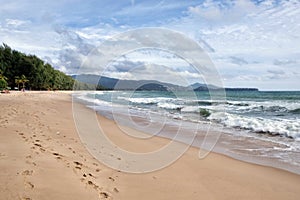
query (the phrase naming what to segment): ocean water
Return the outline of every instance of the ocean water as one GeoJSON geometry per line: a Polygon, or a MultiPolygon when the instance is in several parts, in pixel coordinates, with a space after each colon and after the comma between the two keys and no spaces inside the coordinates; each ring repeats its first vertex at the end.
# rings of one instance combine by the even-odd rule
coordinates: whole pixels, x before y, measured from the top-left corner
{"type": "MultiPolygon", "coordinates": [[[[213,94],[214,100],[210,93],[205,91],[179,91],[175,92],[163,91],[97,91],[95,92],[82,92],[75,94],[75,98],[79,100],[103,115],[124,124],[151,134],[162,132],[162,129],[157,129],[158,124],[171,127],[181,126],[189,132],[193,132],[197,126],[197,131],[201,132],[209,130],[213,132],[223,132],[214,148],[214,151],[222,153],[238,159],[281,168],[298,173],[300,173],[300,92],[284,91],[269,92],[257,91],[227,91],[225,97],[217,93],[213,94]]],[[[157,134],[162,136],[172,138],[172,133],[167,131],[169,129],[163,129],[164,133],[157,134]]],[[[197,136],[195,141],[192,145],[201,147],[201,141],[197,141],[197,136]]],[[[186,141],[182,137],[181,141],[186,141]]],[[[188,133],[185,137],[189,137],[188,133]]]]}

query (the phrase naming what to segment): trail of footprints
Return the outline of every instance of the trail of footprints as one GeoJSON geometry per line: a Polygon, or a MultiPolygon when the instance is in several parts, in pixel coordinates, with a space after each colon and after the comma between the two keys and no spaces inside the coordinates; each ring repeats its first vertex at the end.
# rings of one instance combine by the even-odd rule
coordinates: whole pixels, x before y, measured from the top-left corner
{"type": "MultiPolygon", "coordinates": [[[[26,133],[23,131],[15,130],[23,140],[31,146],[30,148],[33,154],[26,156],[26,164],[31,165],[29,166],[34,167],[37,165],[34,161],[33,156],[40,156],[43,154],[50,154],[59,162],[63,164],[68,168],[69,168],[78,176],[80,181],[87,186],[92,188],[97,191],[99,195],[99,199],[113,199],[110,193],[106,191],[96,183],[96,178],[99,173],[101,173],[101,169],[99,168],[97,163],[92,163],[93,168],[89,167],[81,162],[76,160],[72,161],[75,154],[79,155],[82,160],[86,161],[83,155],[77,154],[75,150],[71,147],[63,143],[58,139],[56,139],[48,135],[50,133],[55,134],[53,130],[48,126],[43,124],[40,120],[37,114],[34,114],[34,121],[30,123],[26,123],[26,127],[30,130],[26,133]],[[42,144],[42,141],[49,141],[54,140],[60,147],[69,152],[69,155],[63,155],[56,151],[52,148],[46,145],[42,144]],[[34,127],[38,124],[38,128],[34,127]],[[31,125],[35,123],[35,126],[31,125]],[[48,134],[43,134],[46,132],[48,134]],[[43,139],[38,139],[41,137],[43,139]]],[[[26,191],[35,189],[34,183],[30,182],[30,177],[34,174],[34,170],[24,170],[21,174],[24,178],[24,187],[26,191]]],[[[111,192],[117,193],[120,191],[115,186],[111,192]]],[[[116,181],[116,177],[111,177],[111,175],[108,179],[113,182],[116,181]]],[[[26,196],[21,199],[31,200],[31,198],[26,196]]],[[[69,138],[75,142],[78,142],[73,138],[69,138]]],[[[23,112],[24,116],[25,115],[31,114],[23,112]]],[[[45,115],[42,111],[40,114],[45,115]]],[[[55,133],[59,135],[59,132],[55,133]]]]}

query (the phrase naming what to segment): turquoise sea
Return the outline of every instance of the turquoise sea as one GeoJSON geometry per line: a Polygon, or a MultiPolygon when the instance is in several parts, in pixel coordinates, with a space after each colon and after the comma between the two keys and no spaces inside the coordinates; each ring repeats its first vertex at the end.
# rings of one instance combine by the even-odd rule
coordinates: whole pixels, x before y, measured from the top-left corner
{"type": "MultiPolygon", "coordinates": [[[[238,159],[265,165],[269,165],[298,173],[300,173],[300,91],[227,91],[225,97],[217,92],[213,94],[206,91],[178,91],[174,92],[170,91],[94,91],[90,92],[80,92],[74,95],[75,98],[101,114],[107,117],[115,120],[122,124],[127,125],[151,134],[156,134],[165,137],[172,138],[171,127],[180,127],[186,129],[186,132],[199,131],[199,136],[201,131],[221,132],[222,133],[216,145],[214,146],[213,151],[219,152],[238,159]],[[168,128],[160,129],[156,129],[158,123],[168,128]],[[157,124],[152,127],[151,124],[157,124]]],[[[201,146],[201,141],[197,141],[197,138],[202,138],[196,136],[194,146],[201,146]]],[[[185,135],[189,138],[189,133],[185,135]]],[[[179,139],[184,142],[184,138],[179,139]]]]}

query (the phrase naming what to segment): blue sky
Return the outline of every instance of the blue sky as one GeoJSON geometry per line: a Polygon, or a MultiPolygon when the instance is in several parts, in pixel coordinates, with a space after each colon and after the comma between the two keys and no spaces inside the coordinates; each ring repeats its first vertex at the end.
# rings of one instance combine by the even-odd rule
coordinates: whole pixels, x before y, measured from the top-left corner
{"type": "MultiPolygon", "coordinates": [[[[300,0],[272,0],[260,1],[240,0],[236,1],[166,0],[124,0],[120,1],[96,0],[63,0],[59,1],[47,0],[42,1],[34,0],[19,0],[11,1],[0,0],[0,41],[5,43],[16,49],[29,54],[35,54],[50,63],[56,68],[70,74],[76,73],[76,71],[88,57],[89,53],[104,41],[119,33],[137,28],[150,27],[162,27],[179,32],[194,40],[206,51],[220,74],[224,85],[230,87],[257,87],[263,90],[300,90],[300,0]]],[[[178,72],[182,77],[193,81],[197,81],[198,76],[192,73],[183,63],[178,57],[158,52],[147,52],[143,51],[132,53],[121,58],[114,64],[140,66],[147,71],[139,75],[137,73],[125,72],[123,66],[111,68],[110,74],[115,77],[135,79],[161,79],[154,74],[163,72],[162,68],[170,67],[163,81],[173,82],[172,74],[178,72]]]]}

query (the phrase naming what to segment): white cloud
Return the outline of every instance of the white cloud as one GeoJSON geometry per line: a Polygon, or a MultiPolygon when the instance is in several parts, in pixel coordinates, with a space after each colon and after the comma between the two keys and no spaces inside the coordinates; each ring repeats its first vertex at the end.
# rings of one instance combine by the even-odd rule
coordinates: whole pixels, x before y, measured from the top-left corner
{"type": "Polygon", "coordinates": [[[6,19],[5,22],[6,22],[6,26],[11,27],[17,28],[17,27],[28,24],[31,22],[27,20],[10,19],[6,19]]]}
{"type": "MultiPolygon", "coordinates": [[[[194,80],[198,80],[202,78],[200,74],[192,73],[185,71],[178,72],[178,71],[172,68],[165,66],[153,63],[145,63],[142,65],[138,65],[135,67],[126,72],[121,72],[120,74],[115,72],[115,78],[122,78],[136,80],[157,80],[163,82],[182,85],[186,86],[192,84],[194,80]]],[[[107,75],[111,75],[111,73],[107,73],[107,75]]]]}
{"type": "Polygon", "coordinates": [[[290,83],[286,79],[287,76],[294,76],[290,78],[296,81],[295,85],[300,85],[300,78],[293,75],[297,68],[299,72],[300,54],[300,39],[299,35],[300,31],[300,26],[298,22],[300,19],[300,1],[281,1],[277,3],[274,1],[266,1],[260,4],[256,4],[247,0],[235,1],[230,5],[223,5],[222,3],[214,1],[205,1],[205,3],[193,7],[189,7],[188,12],[188,16],[176,20],[173,24],[167,26],[179,30],[193,36],[198,35],[215,51],[210,51],[209,54],[225,80],[225,84],[230,85],[236,84],[237,76],[240,83],[244,81],[249,85],[249,81],[253,80],[252,84],[262,88],[266,87],[270,88],[275,85],[270,79],[275,79],[282,84],[276,84],[279,88],[284,89],[290,88],[290,83]],[[274,76],[265,74],[267,69],[275,67],[281,64],[285,66],[284,71],[289,72],[284,76],[274,76]],[[236,76],[226,76],[229,74],[236,74],[236,76]],[[234,63],[241,67],[237,69],[234,63]],[[265,81],[262,83],[256,81],[258,81],[265,81]]]}
{"type": "MultiPolygon", "coordinates": [[[[224,79],[224,83],[229,86],[253,86],[265,89],[271,88],[286,89],[297,86],[300,91],[300,76],[299,72],[300,56],[300,2],[296,0],[266,0],[258,3],[248,0],[226,1],[217,1],[207,0],[202,3],[198,1],[154,1],[150,3],[146,1],[128,1],[112,3],[108,0],[94,1],[87,2],[82,0],[71,1],[67,0],[57,1],[34,1],[24,0],[8,1],[0,0],[0,34],[1,42],[6,43],[12,47],[27,53],[35,54],[45,59],[56,67],[69,73],[74,73],[86,58],[88,53],[102,42],[118,33],[137,27],[150,26],[162,26],[177,30],[198,41],[201,47],[207,51],[224,79]],[[279,75],[275,72],[285,72],[279,75]]],[[[155,54],[146,56],[139,54],[129,57],[135,63],[141,58],[146,62],[154,61],[163,66],[172,66],[175,71],[185,77],[193,78],[192,72],[185,69],[181,59],[160,56],[155,54]]],[[[122,72],[119,76],[132,77],[132,73],[122,72]]],[[[98,55],[94,55],[89,64],[95,64],[98,55]]],[[[118,72],[113,72],[115,76],[118,72]]]]}

